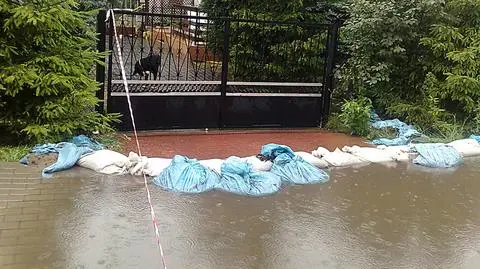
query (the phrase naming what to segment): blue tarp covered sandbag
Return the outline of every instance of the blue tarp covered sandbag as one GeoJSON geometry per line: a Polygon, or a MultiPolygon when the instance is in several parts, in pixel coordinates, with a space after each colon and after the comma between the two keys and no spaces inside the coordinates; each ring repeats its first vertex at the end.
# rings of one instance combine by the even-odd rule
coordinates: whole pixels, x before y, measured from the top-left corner
{"type": "Polygon", "coordinates": [[[260,154],[270,160],[273,160],[278,156],[282,154],[286,154],[292,158],[296,155],[295,154],[291,148],[287,146],[283,145],[273,144],[267,144],[263,146],[262,146],[260,154]]]}
{"type": "Polygon", "coordinates": [[[254,196],[263,196],[275,193],[279,191],[281,187],[281,181],[280,177],[270,172],[253,172],[253,166],[243,159],[236,157],[230,157],[221,165],[221,174],[222,174],[220,182],[217,187],[217,189],[241,195],[254,196]]]}
{"type": "Polygon", "coordinates": [[[154,179],[154,184],[161,187],[166,190],[183,193],[199,193],[211,190],[215,188],[219,182],[220,176],[216,173],[200,164],[197,160],[188,158],[184,156],[176,155],[168,167],[164,169],[162,173],[154,179]]]}
{"type": "Polygon", "coordinates": [[[56,162],[53,164],[45,168],[42,172],[42,177],[49,177],[52,173],[61,171],[66,170],[72,168],[81,157],[94,151],[88,147],[79,147],[72,143],[60,143],[54,146],[56,147],[49,146],[38,151],[47,150],[53,152],[58,152],[59,154],[56,162]],[[57,151],[51,151],[54,147],[57,151]]]}
{"type": "Polygon", "coordinates": [[[457,152],[454,148],[444,144],[435,144],[414,144],[413,146],[414,150],[420,155],[412,161],[413,163],[427,167],[436,168],[449,168],[457,166],[463,163],[463,158],[459,152],[457,152]]]}
{"type": "Polygon", "coordinates": [[[378,129],[386,128],[388,127],[397,129],[397,137],[393,139],[383,138],[376,139],[372,141],[372,144],[379,145],[395,146],[408,144],[412,139],[421,135],[414,127],[403,122],[397,119],[389,120],[378,120],[378,116],[376,116],[374,121],[371,122],[372,127],[378,129]]]}
{"type": "Polygon", "coordinates": [[[281,178],[283,182],[295,184],[306,184],[323,183],[329,180],[329,176],[327,173],[320,169],[307,162],[298,156],[292,156],[287,153],[282,153],[275,158],[271,171],[273,173],[277,175],[281,178]]]}

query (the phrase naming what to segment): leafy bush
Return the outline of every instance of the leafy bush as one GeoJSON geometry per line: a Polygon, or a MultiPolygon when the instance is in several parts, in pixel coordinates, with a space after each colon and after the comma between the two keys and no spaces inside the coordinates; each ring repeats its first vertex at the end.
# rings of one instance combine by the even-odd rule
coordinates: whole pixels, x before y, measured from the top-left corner
{"type": "Polygon", "coordinates": [[[342,111],[339,115],[339,118],[343,126],[354,134],[362,136],[367,136],[370,132],[370,125],[369,123],[371,118],[372,104],[370,99],[363,97],[359,98],[345,102],[342,107],[342,111]]]}
{"type": "Polygon", "coordinates": [[[370,98],[376,108],[383,114],[394,117],[399,117],[429,133],[443,134],[459,128],[456,120],[465,121],[464,128],[473,131],[479,131],[480,114],[480,48],[480,2],[468,0],[382,0],[376,1],[352,0],[346,5],[350,16],[342,30],[342,39],[350,57],[341,70],[342,86],[351,81],[359,94],[370,98]]]}
{"type": "Polygon", "coordinates": [[[442,17],[440,21],[432,26],[429,34],[425,37],[421,39],[421,44],[428,48],[430,52],[427,67],[429,72],[426,83],[430,92],[434,93],[437,98],[442,101],[438,104],[451,114],[454,114],[456,119],[467,120],[470,124],[471,129],[475,130],[479,130],[480,106],[480,1],[458,0],[454,1],[447,1],[445,11],[448,16],[442,17]]]}
{"type": "Polygon", "coordinates": [[[343,26],[341,38],[350,57],[343,68],[343,78],[354,82],[355,87],[363,94],[371,98],[376,108],[385,109],[396,102],[402,100],[412,103],[418,101],[418,97],[422,95],[422,87],[425,75],[423,69],[424,65],[422,61],[426,49],[419,45],[420,39],[427,33],[432,22],[437,15],[439,1],[423,0],[381,0],[377,1],[351,0],[347,6],[350,16],[343,26]]]}
{"type": "Polygon", "coordinates": [[[95,34],[85,22],[90,14],[73,10],[77,2],[70,0],[53,2],[49,0],[26,0],[19,3],[12,1],[0,1],[0,67],[1,71],[0,76],[0,120],[11,135],[22,136],[33,142],[57,141],[78,133],[90,133],[96,130],[103,132],[112,130],[110,124],[116,120],[116,115],[103,115],[95,112],[93,108],[99,101],[94,94],[100,86],[89,75],[92,66],[99,59],[100,54],[92,49],[96,38],[95,34]]]}

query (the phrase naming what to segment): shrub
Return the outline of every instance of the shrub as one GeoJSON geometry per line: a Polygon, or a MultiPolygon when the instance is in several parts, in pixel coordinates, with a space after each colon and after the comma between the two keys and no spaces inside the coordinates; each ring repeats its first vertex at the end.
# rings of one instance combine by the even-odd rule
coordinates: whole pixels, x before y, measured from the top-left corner
{"type": "Polygon", "coordinates": [[[3,111],[0,115],[0,120],[11,135],[23,136],[34,142],[57,141],[79,133],[89,134],[93,131],[112,131],[110,124],[117,119],[115,115],[103,115],[94,111],[94,107],[99,101],[95,94],[99,87],[96,81],[88,73],[101,55],[92,49],[96,38],[95,34],[85,22],[90,14],[74,10],[76,2],[72,0],[61,1],[41,0],[30,1],[26,0],[19,3],[12,1],[0,1],[0,70],[0,106],[3,111]]]}
{"type": "Polygon", "coordinates": [[[422,87],[425,75],[423,59],[426,49],[418,44],[420,40],[429,30],[429,26],[436,18],[440,1],[432,0],[381,0],[377,1],[359,0],[351,0],[347,6],[350,15],[341,32],[341,38],[350,57],[343,67],[342,74],[343,79],[353,81],[355,87],[364,95],[371,98],[376,108],[383,110],[401,100],[414,104],[422,94],[422,87]]]}
{"type": "Polygon", "coordinates": [[[429,34],[421,40],[421,44],[429,49],[429,57],[427,62],[428,76],[426,83],[430,92],[434,93],[440,101],[440,106],[460,120],[468,121],[472,130],[479,130],[478,120],[480,116],[480,7],[480,1],[463,0],[447,1],[445,9],[447,16],[442,17],[440,21],[432,26],[429,34]]]}
{"type": "Polygon", "coordinates": [[[367,136],[370,132],[370,127],[369,123],[371,118],[372,104],[370,99],[363,97],[359,98],[345,102],[342,107],[342,111],[339,116],[342,125],[353,134],[363,136],[367,136]]]}

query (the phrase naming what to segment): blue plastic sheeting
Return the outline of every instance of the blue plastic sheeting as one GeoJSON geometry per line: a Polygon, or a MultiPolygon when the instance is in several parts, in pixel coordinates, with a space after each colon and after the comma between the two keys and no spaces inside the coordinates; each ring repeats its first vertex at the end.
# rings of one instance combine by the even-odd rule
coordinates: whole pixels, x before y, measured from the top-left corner
{"type": "Polygon", "coordinates": [[[291,148],[287,146],[283,145],[273,144],[267,144],[262,146],[260,154],[267,158],[269,160],[273,160],[278,156],[282,154],[286,154],[292,158],[296,155],[295,154],[291,148]]]}
{"type": "Polygon", "coordinates": [[[254,172],[251,164],[235,156],[225,160],[221,167],[221,174],[222,172],[221,180],[217,187],[217,189],[241,195],[252,196],[263,196],[275,193],[279,191],[281,187],[281,181],[280,177],[270,172],[254,172]]]}
{"type": "Polygon", "coordinates": [[[74,136],[70,141],[70,143],[72,143],[79,147],[87,147],[92,149],[93,150],[99,150],[104,149],[104,145],[84,135],[74,136]]]}
{"type": "MultiPolygon", "coordinates": [[[[84,135],[80,135],[72,138],[69,143],[82,148],[88,148],[92,150],[100,150],[104,148],[104,146],[98,142],[84,135]]],[[[57,144],[43,144],[34,146],[30,152],[30,153],[34,153],[38,155],[42,155],[52,153],[58,153],[62,149],[65,142],[57,144]]],[[[19,161],[21,164],[28,165],[28,159],[29,153],[19,161]]]]}
{"type": "Polygon", "coordinates": [[[42,145],[36,145],[31,151],[31,153],[43,154],[54,153],[58,153],[61,148],[62,147],[57,145],[59,144],[44,144],[42,145]]]}
{"type": "Polygon", "coordinates": [[[463,163],[463,158],[460,153],[456,151],[453,147],[448,146],[444,144],[435,144],[414,144],[414,150],[420,155],[412,161],[413,163],[427,167],[436,168],[448,168],[455,167],[463,163]]]}
{"type": "Polygon", "coordinates": [[[478,142],[480,143],[480,135],[472,135],[468,138],[474,139],[478,142]]]}
{"type": "Polygon", "coordinates": [[[185,193],[199,193],[208,191],[213,189],[218,185],[220,178],[218,174],[200,164],[197,160],[178,155],[176,155],[172,160],[171,164],[166,168],[165,168],[161,174],[154,179],[154,184],[161,187],[166,190],[171,191],[185,193]]]}
{"type": "Polygon", "coordinates": [[[371,125],[373,128],[380,129],[389,127],[397,129],[397,137],[393,139],[383,138],[373,140],[371,143],[377,145],[383,145],[392,146],[405,145],[409,143],[411,139],[422,135],[414,128],[414,127],[403,122],[397,119],[389,120],[379,120],[378,114],[372,113],[371,121],[371,125]]]}
{"type": "Polygon", "coordinates": [[[304,160],[300,157],[295,155],[293,157],[287,153],[282,153],[275,158],[272,167],[271,172],[277,175],[281,178],[283,182],[287,183],[296,184],[308,184],[323,183],[329,180],[329,176],[327,173],[320,169],[312,165],[304,160]]]}
{"type": "Polygon", "coordinates": [[[61,171],[66,170],[72,168],[81,157],[94,151],[88,147],[79,147],[72,143],[59,143],[54,147],[50,146],[40,149],[36,149],[40,151],[47,150],[56,150],[59,154],[56,162],[48,167],[45,168],[42,172],[42,177],[49,177],[52,173],[61,171]]]}

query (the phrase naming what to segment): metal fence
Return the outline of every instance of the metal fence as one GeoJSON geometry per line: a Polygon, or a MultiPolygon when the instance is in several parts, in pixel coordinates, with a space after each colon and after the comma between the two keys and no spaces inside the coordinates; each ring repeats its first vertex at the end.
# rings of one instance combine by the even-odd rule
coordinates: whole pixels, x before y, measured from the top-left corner
{"type": "Polygon", "coordinates": [[[151,13],[164,14],[178,14],[178,12],[183,11],[178,7],[185,6],[195,6],[195,1],[193,0],[144,0],[144,11],[151,13]]]}
{"type": "MultiPolygon", "coordinates": [[[[160,13],[119,10],[115,12],[116,29],[120,39],[120,45],[132,95],[150,96],[170,94],[175,95],[232,96],[281,96],[321,98],[322,109],[321,115],[329,114],[330,96],[333,89],[333,70],[336,52],[339,23],[326,24],[237,18],[231,17],[210,17],[203,13],[196,7],[168,3],[170,12],[160,13]]],[[[111,51],[107,61],[107,71],[101,67],[97,70],[98,81],[106,81],[102,74],[108,74],[106,79],[108,96],[120,96],[124,94],[121,78],[119,57],[114,46],[112,21],[105,24],[104,13],[100,13],[98,18],[100,39],[98,49],[111,51]]],[[[151,5],[152,1],[146,1],[145,5],[151,5]]]]}

